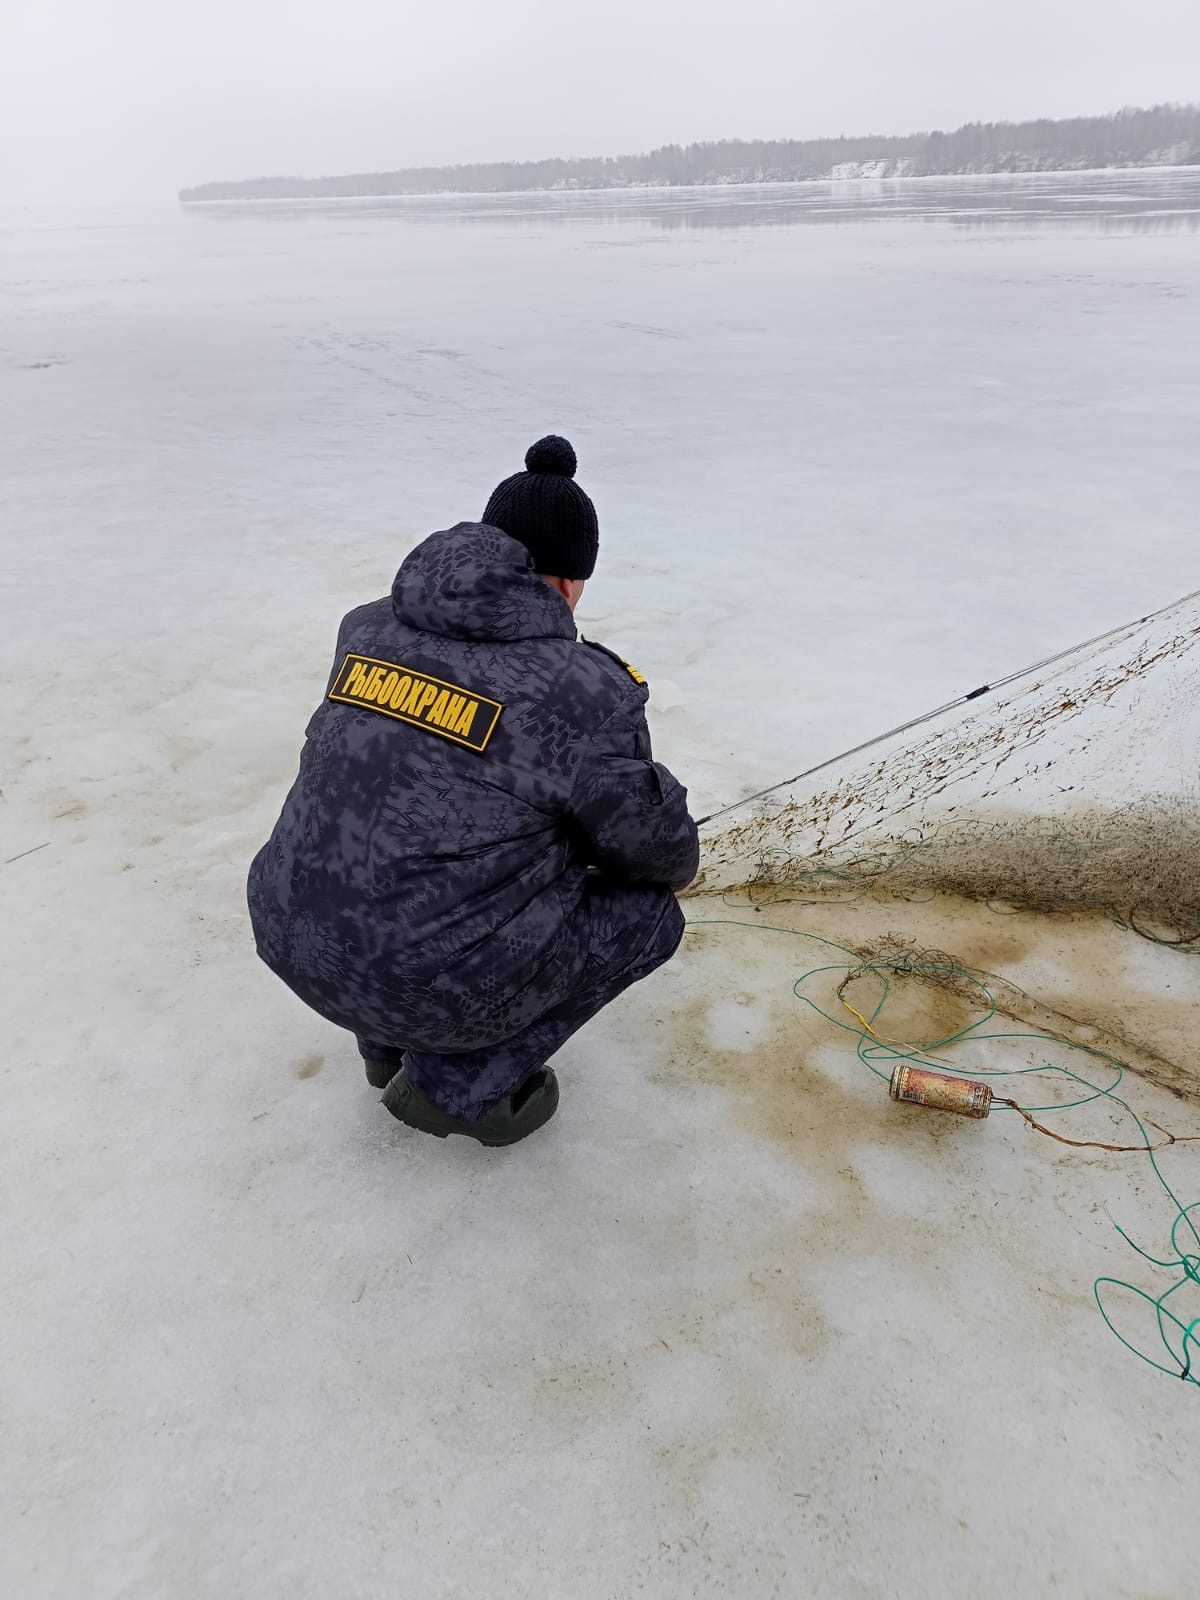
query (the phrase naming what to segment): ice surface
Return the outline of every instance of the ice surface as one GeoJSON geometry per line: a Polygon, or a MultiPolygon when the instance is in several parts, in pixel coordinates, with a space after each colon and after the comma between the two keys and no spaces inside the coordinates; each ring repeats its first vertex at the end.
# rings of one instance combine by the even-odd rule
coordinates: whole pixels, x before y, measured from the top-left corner
{"type": "MultiPolygon", "coordinates": [[[[21,1597],[628,1595],[1190,1596],[1195,1564],[1183,1496],[1199,1461],[1181,1387],[1140,1368],[1106,1332],[1089,1299],[1094,1276],[1131,1267],[1101,1204],[1157,1241],[1164,1214],[1138,1168],[1058,1151],[1011,1125],[920,1121],[888,1105],[844,1041],[795,1007],[790,984],[810,962],[789,937],[712,928],[563,1051],[564,1110],[544,1136],[508,1154],[421,1143],[376,1109],[342,1037],[306,1013],[253,960],[241,901],[245,863],[274,820],[343,610],[384,590],[403,553],[428,530],[472,514],[540,432],[568,432],[601,515],[602,562],[580,620],[664,689],[650,710],[660,755],[690,783],[697,812],[766,784],[992,676],[1194,589],[1200,395],[1200,177],[1125,173],[1106,179],[818,186],[737,193],[554,197],[218,212],[30,213],[4,218],[0,347],[6,607],[2,822],[6,995],[3,1316],[6,1513],[0,1579],[21,1597]]],[[[990,917],[959,952],[1089,1013],[1101,970],[1119,1022],[1173,1054],[1189,1051],[1196,968],[1125,935],[1081,945],[990,917]]],[[[899,906],[891,923],[933,944],[946,917],[899,906]]],[[[1147,1088],[1144,1109],[1180,1131],[1193,1112],[1147,1088]]],[[[1173,1153],[1184,1194],[1197,1194],[1195,1159],[1173,1153]]]]}

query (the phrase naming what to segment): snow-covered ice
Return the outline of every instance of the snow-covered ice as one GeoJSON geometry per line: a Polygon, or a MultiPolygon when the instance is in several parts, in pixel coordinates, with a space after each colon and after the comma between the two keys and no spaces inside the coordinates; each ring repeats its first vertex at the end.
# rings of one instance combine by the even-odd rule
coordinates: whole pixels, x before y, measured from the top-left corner
{"type": "MultiPolygon", "coordinates": [[[[253,959],[241,898],[245,866],[275,818],[344,609],[383,591],[404,552],[428,530],[478,513],[490,488],[547,429],[569,433],[601,515],[602,557],[580,621],[648,674],[656,745],[706,812],[999,673],[1195,589],[1195,506],[1200,503],[1200,174],[852,186],[181,212],[5,215],[0,273],[6,710],[0,775],[5,947],[3,1334],[4,1591],[24,1597],[630,1595],[1191,1597],[1195,1555],[1186,1497],[1200,1465],[1193,1392],[1142,1367],[1105,1330],[1090,1295],[1096,1275],[1136,1276],[1103,1208],[1154,1244],[1165,1212],[1140,1166],[1050,1146],[1011,1122],[965,1123],[892,1107],[847,1040],[793,1000],[792,981],[816,961],[791,934],[697,927],[679,959],[610,1009],[562,1052],[563,1110],[545,1134],[507,1153],[423,1142],[378,1111],[347,1041],[301,1008],[253,959]]],[[[872,911],[873,927],[937,945],[1194,1066],[1195,964],[1112,930],[905,905],[872,911]]],[[[859,908],[771,908],[770,921],[853,941],[859,908]]],[[[1200,1131],[1195,1107],[1138,1084],[1138,1106],[1178,1132],[1200,1131]]],[[[1177,1150],[1170,1169],[1185,1198],[1200,1196],[1200,1160],[1177,1150]]],[[[689,914],[763,922],[766,914],[692,901],[689,914]]]]}

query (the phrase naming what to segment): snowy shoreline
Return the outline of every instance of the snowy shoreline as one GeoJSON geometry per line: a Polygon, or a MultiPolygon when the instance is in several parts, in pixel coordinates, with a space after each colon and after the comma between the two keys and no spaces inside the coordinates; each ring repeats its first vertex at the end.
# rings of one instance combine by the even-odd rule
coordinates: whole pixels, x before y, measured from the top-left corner
{"type": "Polygon", "coordinates": [[[315,208],[329,205],[438,200],[479,200],[544,196],[667,195],[758,191],[811,190],[824,186],[832,188],[842,184],[918,185],[989,180],[1008,182],[1107,176],[1126,172],[1147,175],[1195,174],[1200,171],[1200,164],[1151,164],[1079,168],[1013,169],[970,172],[880,174],[873,172],[781,180],[730,180],[726,182],[698,184],[632,183],[609,186],[562,185],[553,187],[481,190],[442,189],[315,195],[257,195],[190,198],[187,189],[177,196],[180,207],[192,208],[298,205],[315,208]]]}

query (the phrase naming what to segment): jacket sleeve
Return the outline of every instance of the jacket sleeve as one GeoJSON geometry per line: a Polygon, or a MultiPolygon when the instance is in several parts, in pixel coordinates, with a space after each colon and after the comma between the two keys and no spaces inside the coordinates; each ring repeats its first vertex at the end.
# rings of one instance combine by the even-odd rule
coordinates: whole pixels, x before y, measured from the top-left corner
{"type": "Polygon", "coordinates": [[[688,812],[686,790],[665,767],[652,759],[650,738],[641,701],[631,701],[614,713],[590,739],[579,768],[568,804],[569,816],[582,834],[591,860],[604,871],[628,883],[662,884],[680,891],[694,878],[700,861],[697,828],[688,812]]]}

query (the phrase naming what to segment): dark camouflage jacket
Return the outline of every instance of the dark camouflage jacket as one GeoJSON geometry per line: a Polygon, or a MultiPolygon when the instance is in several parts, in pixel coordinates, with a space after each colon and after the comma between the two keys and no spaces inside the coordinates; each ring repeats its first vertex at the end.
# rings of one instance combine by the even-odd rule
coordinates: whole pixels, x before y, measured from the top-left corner
{"type": "Polygon", "coordinates": [[[683,887],[697,871],[698,843],[682,786],[651,756],[643,680],[608,650],[579,641],[569,607],[533,570],[524,546],[489,526],[464,524],[429,537],[406,558],[389,597],[357,608],[342,622],[327,696],[309,723],[297,777],[270,840],[250,868],[249,899],[259,953],[302,997],[333,1021],[385,1040],[406,1028],[429,1047],[469,1047],[470,1040],[506,1036],[564,998],[579,981],[589,954],[571,925],[591,866],[618,882],[683,887]]]}

